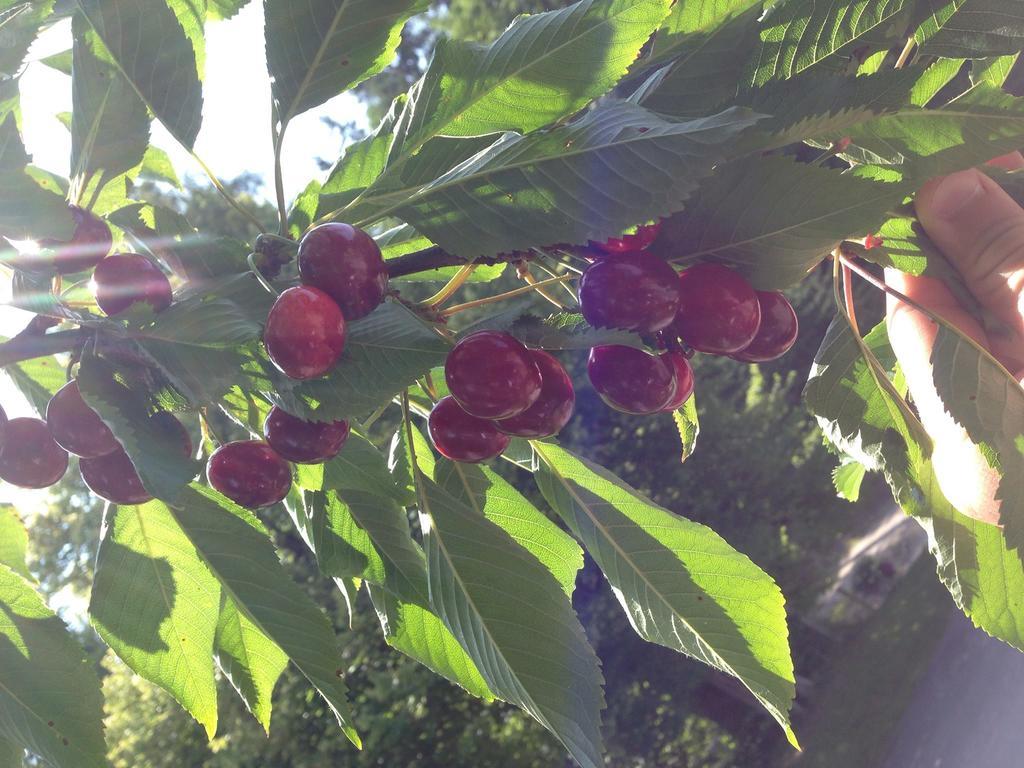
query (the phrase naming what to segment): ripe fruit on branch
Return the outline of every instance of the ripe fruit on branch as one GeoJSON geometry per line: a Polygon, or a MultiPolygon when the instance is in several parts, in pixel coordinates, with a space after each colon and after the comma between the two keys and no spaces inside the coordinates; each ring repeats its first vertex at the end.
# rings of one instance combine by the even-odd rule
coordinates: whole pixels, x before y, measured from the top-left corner
{"type": "Polygon", "coordinates": [[[46,411],[46,420],[53,438],[59,445],[70,453],[83,458],[96,458],[120,450],[121,447],[110,430],[95,411],[82,399],[77,380],[72,380],[59,390],[49,401],[46,411]]]}
{"type": "Polygon", "coordinates": [[[634,232],[628,233],[616,238],[611,238],[602,243],[592,241],[591,245],[606,254],[616,254],[636,252],[647,248],[655,241],[662,225],[660,221],[649,224],[637,226],[634,232]]]}
{"type": "Polygon", "coordinates": [[[582,314],[591,326],[623,329],[643,333],[654,333],[670,325],[675,318],[679,307],[679,283],[675,270],[665,261],[647,252],[611,256],[598,260],[586,269],[579,283],[579,297],[582,314]]]}
{"type": "Polygon", "coordinates": [[[268,444],[282,457],[293,462],[305,464],[313,464],[325,462],[335,457],[340,451],[349,436],[350,427],[347,421],[321,422],[312,422],[298,418],[275,406],[269,412],[264,423],[264,435],[268,444]]]}
{"type": "Polygon", "coordinates": [[[241,506],[252,509],[269,506],[279,502],[286,497],[291,486],[291,470],[287,462],[266,443],[259,441],[240,441],[223,445],[211,455],[207,465],[207,475],[209,483],[213,488],[241,506]]]}
{"type": "Polygon", "coordinates": [[[662,410],[666,412],[674,411],[683,406],[693,393],[695,384],[693,370],[688,359],[680,352],[674,350],[662,354],[661,358],[673,367],[676,383],[676,393],[666,406],[662,410]]]}
{"type": "Polygon", "coordinates": [[[499,456],[507,447],[511,439],[509,435],[502,433],[492,421],[468,414],[452,396],[446,396],[435,405],[428,418],[428,431],[436,449],[444,456],[454,461],[466,463],[479,463],[499,456]]]}
{"type": "Polygon", "coordinates": [[[91,282],[91,287],[97,303],[107,316],[117,315],[140,303],[148,303],[155,313],[168,308],[172,301],[172,292],[169,280],[160,269],[147,258],[139,254],[119,253],[106,257],[96,265],[91,282]]]}
{"type": "Polygon", "coordinates": [[[373,238],[361,229],[342,223],[328,223],[314,228],[301,241],[298,252],[298,265],[301,282],[324,291],[338,304],[348,321],[354,321],[367,315],[381,303],[388,287],[388,272],[380,250],[373,238]]]}
{"type": "Polygon", "coordinates": [[[593,386],[604,402],[614,409],[636,415],[646,415],[660,412],[668,405],[676,393],[677,383],[673,364],[661,357],[651,355],[642,350],[622,345],[592,347],[588,361],[588,375],[593,386]]]}
{"type": "Polygon", "coordinates": [[[699,351],[718,355],[731,355],[748,346],[757,334],[760,323],[760,311],[757,294],[742,275],[720,264],[702,263],[683,271],[679,276],[680,306],[673,328],[685,343],[699,351]]]}
{"type": "Polygon", "coordinates": [[[269,312],[264,333],[264,345],[270,358],[281,371],[293,379],[309,379],[322,376],[336,364],[343,351],[347,333],[345,317],[335,301],[323,291],[313,287],[299,286],[284,291],[278,298],[269,312]]]}
{"type": "MultiPolygon", "coordinates": [[[[146,503],[153,498],[144,487],[136,469],[128,454],[120,447],[116,451],[99,457],[80,460],[79,467],[83,481],[93,493],[113,503],[121,505],[138,505],[146,503]]],[[[170,412],[161,411],[152,414],[149,418],[154,427],[178,445],[184,457],[192,453],[192,441],[185,427],[170,412]]]]}
{"type": "Polygon", "coordinates": [[[481,331],[467,336],[457,343],[448,355],[445,365],[446,380],[451,394],[468,413],[483,419],[505,419],[522,413],[539,398],[542,386],[541,373],[529,350],[520,342],[509,334],[493,331],[481,331]]]}
{"type": "Polygon", "coordinates": [[[759,292],[757,294],[760,307],[761,321],[759,330],[753,341],[742,350],[731,356],[743,362],[765,362],[777,359],[786,353],[794,344],[799,334],[799,322],[795,311],[782,292],[759,292]]]}
{"type": "Polygon", "coordinates": [[[36,265],[40,268],[53,269],[62,274],[72,274],[92,268],[108,255],[113,245],[112,234],[107,224],[89,212],[77,206],[69,205],[70,211],[75,223],[74,233],[70,241],[42,240],[38,244],[46,250],[37,257],[29,257],[36,264],[25,266],[31,269],[36,265]]]}
{"type": "Polygon", "coordinates": [[[10,420],[4,425],[0,442],[0,478],[14,485],[24,488],[37,489],[49,487],[61,479],[68,468],[68,453],[55,442],[45,422],[39,419],[17,418],[10,420]]]}
{"type": "Polygon", "coordinates": [[[522,414],[494,422],[498,429],[507,434],[531,439],[547,437],[557,434],[569,421],[574,410],[575,394],[571,379],[559,361],[544,350],[530,350],[530,354],[540,370],[542,381],[541,391],[537,400],[522,414]]]}

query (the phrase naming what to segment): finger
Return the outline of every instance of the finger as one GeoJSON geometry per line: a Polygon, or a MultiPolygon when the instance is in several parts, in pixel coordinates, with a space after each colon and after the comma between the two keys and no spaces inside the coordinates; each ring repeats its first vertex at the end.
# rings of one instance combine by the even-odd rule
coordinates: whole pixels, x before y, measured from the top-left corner
{"type": "MultiPolygon", "coordinates": [[[[975,168],[928,182],[917,195],[915,206],[920,220],[928,234],[962,275],[969,290],[1018,338],[1024,335],[1024,211],[990,178],[975,168]]],[[[1002,165],[1018,162],[1019,157],[1007,156],[998,161],[1002,165]]]]}
{"type": "MultiPolygon", "coordinates": [[[[998,522],[1000,503],[995,497],[1000,478],[964,430],[948,413],[937,391],[932,373],[931,356],[938,330],[936,323],[909,304],[889,295],[887,299],[887,322],[890,341],[899,361],[923,426],[933,440],[932,460],[940,488],[949,502],[965,515],[990,523],[998,522]]],[[[954,323],[957,311],[966,317],[959,317],[960,327],[979,343],[984,343],[984,330],[961,309],[953,296],[941,281],[928,278],[914,278],[894,270],[886,270],[886,282],[923,306],[954,323]]]]}
{"type": "Polygon", "coordinates": [[[986,164],[1010,171],[1019,170],[1024,168],[1024,156],[1018,151],[1017,151],[993,159],[986,164]]]}

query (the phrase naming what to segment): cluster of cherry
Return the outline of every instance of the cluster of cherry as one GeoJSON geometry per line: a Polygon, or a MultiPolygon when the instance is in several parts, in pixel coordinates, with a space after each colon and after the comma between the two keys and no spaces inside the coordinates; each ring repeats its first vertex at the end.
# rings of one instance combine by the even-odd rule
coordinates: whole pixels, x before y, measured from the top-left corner
{"type": "MultiPolygon", "coordinates": [[[[67,470],[70,453],[80,457],[80,468],[86,484],[100,496],[123,503],[138,503],[137,499],[148,499],[130,460],[101,419],[83,400],[76,380],[71,380],[49,401],[45,421],[31,418],[0,419],[0,478],[20,487],[43,488],[56,483],[67,470]]],[[[37,253],[16,256],[8,261],[11,265],[27,271],[66,275],[92,270],[90,286],[98,306],[108,316],[120,315],[138,304],[148,304],[154,313],[165,310],[173,302],[170,281],[156,265],[144,256],[130,253],[110,253],[113,244],[111,232],[105,223],[81,208],[70,206],[75,228],[71,240],[64,242],[43,240],[37,253]]],[[[179,437],[187,454],[191,452],[191,442],[186,431],[172,414],[160,411],[149,416],[156,428],[169,431],[179,437]]]]}
{"type": "Polygon", "coordinates": [[[677,274],[673,266],[645,250],[657,236],[659,224],[641,226],[634,234],[593,245],[588,251],[591,262],[579,281],[580,312],[592,327],[633,331],[665,351],[656,356],[636,347],[617,345],[592,347],[588,362],[588,376],[596,391],[611,408],[631,414],[645,415],[674,410],[683,405],[694,391],[694,375],[688,359],[694,351],[727,356],[746,362],[765,362],[780,357],[794,345],[798,332],[797,315],[782,293],[755,291],[740,274],[718,263],[700,263],[677,274]]]}
{"type": "MultiPolygon", "coordinates": [[[[382,302],[388,288],[388,271],[375,240],[360,229],[341,223],[328,223],[312,229],[299,243],[298,266],[301,285],[283,291],[271,308],[264,328],[263,343],[269,357],[288,378],[305,380],[324,376],[337,364],[343,352],[347,335],[347,322],[365,317],[382,302]]],[[[309,422],[274,406],[263,424],[264,441],[252,440],[227,443],[213,452],[207,464],[207,478],[211,486],[242,506],[256,508],[272,505],[284,499],[291,487],[292,475],[288,462],[317,465],[336,457],[346,441],[350,430],[347,420],[309,422]]]]}
{"type": "MultiPolygon", "coordinates": [[[[758,363],[783,355],[795,341],[799,324],[792,307],[780,292],[757,292],[736,272],[717,264],[699,264],[678,274],[670,264],[646,251],[659,232],[655,223],[587,249],[591,262],[578,282],[581,312],[592,327],[630,330],[664,351],[655,355],[633,346],[610,345],[591,348],[587,373],[596,391],[610,407],[632,414],[651,414],[680,408],[693,393],[694,379],[689,357],[694,350],[758,363]]],[[[432,441],[444,456],[460,462],[481,462],[502,454],[514,436],[535,439],[556,435],[572,417],[575,400],[574,386],[560,362],[543,350],[529,349],[507,333],[481,331],[463,338],[449,353],[444,369],[450,394],[436,403],[427,422],[432,441]]],[[[388,289],[388,272],[378,245],[366,232],[346,224],[330,223],[312,229],[298,245],[298,268],[301,284],[280,294],[267,316],[263,339],[268,356],[285,375],[299,381],[323,376],[337,364],[345,347],[347,322],[365,317],[381,303],[388,289]]],[[[54,484],[67,470],[69,453],[78,456],[83,480],[96,494],[117,504],[140,504],[150,499],[128,455],[96,412],[82,399],[77,380],[72,380],[50,400],[45,419],[0,419],[0,478],[22,487],[39,488],[54,484]]],[[[338,455],[350,432],[347,421],[308,422],[274,406],[263,423],[263,439],[222,444],[209,458],[206,474],[211,486],[245,507],[258,508],[280,502],[291,489],[291,463],[321,463],[338,455]]],[[[145,302],[156,313],[172,305],[171,285],[163,272],[143,255],[109,253],[113,243],[108,227],[90,214],[73,206],[76,230],[68,243],[43,242],[41,253],[15,266],[69,275],[93,268],[91,284],[97,304],[110,317],[145,302]]],[[[186,429],[171,413],[159,411],[148,416],[153,428],[165,432],[187,457],[194,447],[186,429]]]]}

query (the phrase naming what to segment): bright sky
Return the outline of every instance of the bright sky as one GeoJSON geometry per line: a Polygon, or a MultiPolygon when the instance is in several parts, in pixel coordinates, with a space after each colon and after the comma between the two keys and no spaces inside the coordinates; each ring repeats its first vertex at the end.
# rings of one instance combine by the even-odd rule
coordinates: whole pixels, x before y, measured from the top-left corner
{"type": "MultiPolygon", "coordinates": [[[[197,153],[221,179],[230,179],[244,172],[256,172],[273,188],[273,160],[270,133],[270,88],[265,62],[262,3],[252,2],[232,20],[212,23],[207,29],[207,58],[204,88],[204,124],[196,146],[197,153]]],[[[23,130],[26,146],[36,165],[65,176],[69,173],[71,135],[55,116],[71,109],[71,78],[37,62],[42,58],[71,48],[70,22],[64,22],[42,34],[28,54],[29,63],[21,80],[23,130]]],[[[289,127],[283,154],[285,189],[289,199],[300,192],[312,178],[322,175],[315,163],[316,155],[332,160],[342,152],[341,137],[321,122],[320,116],[329,115],[342,122],[355,122],[359,127],[368,128],[365,110],[358,100],[346,94],[296,118],[289,127]]],[[[154,123],[152,143],[168,151],[179,174],[204,178],[202,171],[158,123],[154,123]]],[[[46,497],[46,491],[24,492],[0,483],[0,501],[14,502],[25,517],[46,497]]],[[[10,417],[35,415],[6,377],[0,376],[0,403],[10,417]]],[[[0,334],[10,336],[25,326],[28,314],[0,305],[0,334]]],[[[9,290],[9,284],[0,286],[0,301],[9,290]]]]}

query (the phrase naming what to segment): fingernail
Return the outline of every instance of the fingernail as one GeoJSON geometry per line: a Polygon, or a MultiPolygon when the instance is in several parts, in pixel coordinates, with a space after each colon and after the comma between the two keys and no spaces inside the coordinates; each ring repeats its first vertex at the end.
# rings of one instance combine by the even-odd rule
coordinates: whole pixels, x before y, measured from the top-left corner
{"type": "Polygon", "coordinates": [[[973,171],[966,171],[952,174],[943,179],[936,188],[931,198],[931,207],[935,215],[944,219],[954,219],[977,198],[984,193],[984,189],[977,173],[973,171]]]}

